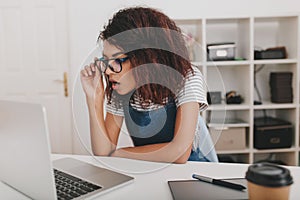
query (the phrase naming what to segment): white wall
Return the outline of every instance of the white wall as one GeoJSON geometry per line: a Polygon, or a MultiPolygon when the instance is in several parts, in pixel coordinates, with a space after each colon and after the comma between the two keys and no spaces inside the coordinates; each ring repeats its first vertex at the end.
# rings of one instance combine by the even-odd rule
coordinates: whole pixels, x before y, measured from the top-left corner
{"type": "Polygon", "coordinates": [[[70,30],[71,64],[78,65],[90,49],[94,47],[97,36],[103,25],[119,8],[135,5],[144,5],[157,8],[164,12],[172,18],[188,18],[211,17],[225,16],[262,15],[275,13],[281,13],[300,12],[300,0],[225,0],[186,0],[182,1],[160,0],[116,0],[112,1],[92,0],[69,0],[69,14],[70,30]]]}
{"type": "MultiPolygon", "coordinates": [[[[111,16],[115,12],[119,9],[127,6],[142,5],[153,7],[162,11],[172,18],[180,19],[181,18],[190,18],[236,16],[269,15],[276,14],[300,13],[300,0],[246,0],[195,0],[173,1],[154,0],[150,1],[142,0],[123,0],[113,1],[91,0],[69,0],[69,37],[70,53],[71,75],[71,80],[74,84],[76,77],[81,67],[83,62],[87,62],[87,57],[91,51],[95,48],[97,38],[100,31],[111,16]]],[[[84,97],[77,79],[75,90],[75,102],[76,118],[75,123],[79,133],[87,136],[84,143],[89,144],[88,133],[88,124],[87,111],[85,106],[84,97]]],[[[75,142],[76,153],[80,152],[78,142],[75,142]]]]}

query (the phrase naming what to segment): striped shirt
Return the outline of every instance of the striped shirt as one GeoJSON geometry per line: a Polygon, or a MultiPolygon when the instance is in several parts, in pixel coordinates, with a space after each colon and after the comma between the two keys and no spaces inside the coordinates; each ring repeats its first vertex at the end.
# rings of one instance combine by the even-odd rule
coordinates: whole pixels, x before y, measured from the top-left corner
{"type": "MultiPolygon", "coordinates": [[[[183,104],[186,103],[191,102],[195,102],[199,103],[200,107],[200,111],[204,111],[208,106],[208,104],[206,98],[206,92],[203,77],[200,71],[197,67],[193,67],[194,73],[190,72],[188,73],[185,81],[184,86],[176,95],[175,93],[175,103],[177,108],[183,104]]],[[[112,104],[106,104],[106,111],[114,115],[123,116],[124,116],[124,113],[122,105],[118,108],[112,104]]],[[[161,108],[164,105],[154,104],[155,103],[150,104],[147,108],[142,108],[140,104],[136,103],[134,105],[132,104],[130,105],[134,108],[141,111],[149,111],[161,108]]],[[[134,96],[135,100],[134,102],[138,102],[139,98],[138,96],[134,96]]],[[[168,99],[164,100],[168,102],[168,99]]]]}

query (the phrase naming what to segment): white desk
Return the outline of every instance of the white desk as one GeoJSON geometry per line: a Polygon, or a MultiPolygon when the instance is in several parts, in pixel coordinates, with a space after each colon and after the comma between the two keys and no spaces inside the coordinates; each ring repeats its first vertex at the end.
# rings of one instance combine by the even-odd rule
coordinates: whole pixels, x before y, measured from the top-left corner
{"type": "MultiPolygon", "coordinates": [[[[189,162],[186,164],[170,164],[149,162],[134,160],[120,158],[100,157],[95,158],[88,156],[74,156],[70,155],[70,157],[76,158],[93,164],[112,169],[129,175],[135,177],[134,182],[130,184],[100,196],[96,199],[109,199],[113,200],[118,199],[162,199],[167,200],[172,198],[167,182],[167,180],[190,179],[193,173],[197,173],[206,176],[217,178],[233,178],[244,177],[247,169],[248,165],[244,164],[207,163],[195,162],[189,162]]],[[[296,200],[300,199],[300,167],[287,167],[289,168],[294,179],[294,183],[292,186],[290,200],[296,200]]],[[[10,200],[11,199],[28,199],[12,189],[0,182],[0,199],[10,200]]],[[[52,155],[53,160],[67,156],[65,155],[52,155]]]]}

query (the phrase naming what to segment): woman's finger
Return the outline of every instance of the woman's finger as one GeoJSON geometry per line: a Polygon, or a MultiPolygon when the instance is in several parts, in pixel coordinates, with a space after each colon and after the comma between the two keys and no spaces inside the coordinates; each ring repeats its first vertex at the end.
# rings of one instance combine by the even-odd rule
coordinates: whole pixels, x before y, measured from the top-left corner
{"type": "Polygon", "coordinates": [[[100,62],[99,58],[95,57],[94,60],[95,67],[100,68],[100,62]]]}
{"type": "Polygon", "coordinates": [[[92,69],[92,64],[94,63],[90,63],[90,65],[85,66],[85,70],[87,71],[88,75],[92,76],[93,75],[92,71],[91,67],[92,69]]]}
{"type": "Polygon", "coordinates": [[[88,76],[88,71],[85,69],[89,66],[85,66],[84,69],[81,70],[81,74],[84,76],[88,77],[89,75],[88,76]]]}

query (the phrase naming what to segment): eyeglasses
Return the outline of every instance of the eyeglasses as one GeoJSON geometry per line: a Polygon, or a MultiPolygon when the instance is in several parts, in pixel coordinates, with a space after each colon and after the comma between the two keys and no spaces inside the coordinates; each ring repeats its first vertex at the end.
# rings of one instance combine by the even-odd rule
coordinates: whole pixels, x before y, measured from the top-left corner
{"type": "MultiPolygon", "coordinates": [[[[100,64],[99,70],[103,73],[105,73],[105,72],[107,68],[108,66],[110,70],[116,73],[120,73],[122,70],[122,63],[129,59],[129,57],[120,58],[104,59],[104,57],[100,57],[102,58],[99,58],[100,64]]],[[[98,66],[97,64],[96,66],[98,66]]]]}

